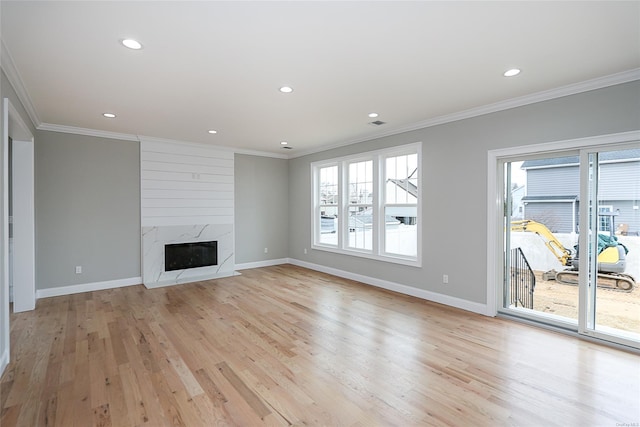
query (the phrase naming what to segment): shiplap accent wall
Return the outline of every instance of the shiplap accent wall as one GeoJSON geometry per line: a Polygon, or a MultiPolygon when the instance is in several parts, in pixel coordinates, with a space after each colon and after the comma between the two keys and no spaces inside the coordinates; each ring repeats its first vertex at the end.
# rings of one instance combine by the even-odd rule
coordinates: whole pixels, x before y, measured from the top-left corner
{"type": "Polygon", "coordinates": [[[141,138],[140,148],[141,152],[140,184],[141,188],[142,276],[144,285],[150,288],[228,276],[234,274],[235,264],[234,221],[234,153],[202,144],[188,143],[141,138]],[[165,244],[207,241],[217,241],[218,265],[170,271],[165,271],[164,258],[165,244]]]}
{"type": "Polygon", "coordinates": [[[200,144],[141,139],[141,226],[195,225],[200,224],[234,224],[234,153],[200,144]]]}

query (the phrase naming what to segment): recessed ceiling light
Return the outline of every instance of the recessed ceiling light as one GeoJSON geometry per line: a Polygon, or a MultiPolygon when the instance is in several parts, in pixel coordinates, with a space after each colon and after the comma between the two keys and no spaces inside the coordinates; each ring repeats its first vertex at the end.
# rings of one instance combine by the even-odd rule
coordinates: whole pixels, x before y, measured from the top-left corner
{"type": "Polygon", "coordinates": [[[292,88],[288,86],[284,86],[279,89],[281,93],[289,93],[293,92],[293,88],[292,88]]]}
{"type": "Polygon", "coordinates": [[[368,117],[373,118],[375,118],[379,116],[379,114],[374,112],[371,113],[370,114],[369,112],[368,117]]]}
{"type": "Polygon", "coordinates": [[[115,118],[116,116],[115,114],[111,113],[103,113],[103,116],[107,118],[115,118]]]}
{"type": "Polygon", "coordinates": [[[521,70],[516,68],[513,68],[506,71],[505,71],[503,75],[506,77],[512,77],[517,75],[520,74],[521,70]]]}
{"type": "Polygon", "coordinates": [[[133,39],[125,39],[120,42],[124,45],[124,46],[131,49],[138,50],[142,48],[142,44],[139,42],[133,39]]]}
{"type": "Polygon", "coordinates": [[[217,131],[215,130],[208,130],[208,133],[211,134],[217,134],[217,131]]]}
{"type": "Polygon", "coordinates": [[[284,141],[281,141],[280,144],[284,146],[284,145],[288,145],[288,142],[284,141]]]}

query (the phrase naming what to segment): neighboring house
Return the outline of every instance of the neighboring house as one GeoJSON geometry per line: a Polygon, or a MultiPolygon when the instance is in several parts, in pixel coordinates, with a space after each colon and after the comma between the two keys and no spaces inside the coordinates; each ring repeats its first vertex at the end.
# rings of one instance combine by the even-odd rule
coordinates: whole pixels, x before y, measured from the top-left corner
{"type": "Polygon", "coordinates": [[[523,215],[524,211],[524,204],[522,201],[526,194],[526,186],[516,184],[511,191],[511,216],[512,220],[519,220],[524,219],[523,215]]]}
{"type": "MultiPolygon", "coordinates": [[[[527,175],[527,185],[526,194],[522,199],[524,206],[524,218],[544,223],[551,231],[563,233],[578,232],[579,193],[579,156],[569,156],[526,161],[521,164],[527,175]]],[[[607,232],[624,224],[628,234],[639,234],[640,227],[640,150],[626,150],[600,154],[600,177],[598,187],[599,211],[613,215],[602,215],[599,219],[599,229],[607,232]]]]}
{"type": "MultiPolygon", "coordinates": [[[[417,200],[418,188],[411,177],[404,179],[389,179],[387,182],[387,190],[393,192],[395,199],[401,201],[408,203],[415,203],[417,200]]],[[[417,207],[413,205],[405,206],[399,205],[386,208],[385,222],[386,226],[390,226],[397,225],[401,223],[408,225],[415,225],[417,218],[417,207]]],[[[361,207],[358,212],[353,212],[349,217],[349,228],[351,232],[357,229],[370,229],[373,223],[372,207],[361,207]]],[[[321,233],[336,233],[338,225],[336,216],[323,211],[321,214],[321,233]]],[[[363,192],[357,195],[350,195],[350,201],[354,204],[373,204],[373,198],[372,193],[368,192],[363,192]]],[[[337,204],[337,194],[321,194],[321,203],[328,203],[337,204]]]]}

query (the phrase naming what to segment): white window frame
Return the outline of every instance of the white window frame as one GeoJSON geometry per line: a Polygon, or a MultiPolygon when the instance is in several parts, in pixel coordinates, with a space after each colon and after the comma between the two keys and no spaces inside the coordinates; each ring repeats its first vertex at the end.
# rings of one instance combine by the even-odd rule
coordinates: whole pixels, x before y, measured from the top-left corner
{"type": "MultiPolygon", "coordinates": [[[[342,198],[342,180],[341,165],[337,162],[326,162],[320,166],[315,170],[313,179],[314,183],[312,214],[313,218],[312,225],[313,223],[313,234],[315,237],[314,243],[317,240],[319,244],[328,247],[338,247],[342,244],[339,240],[336,245],[331,245],[327,243],[319,243],[319,239],[321,232],[321,221],[317,219],[320,218],[323,207],[334,207],[334,205],[320,203],[320,190],[319,173],[321,168],[337,167],[338,171],[338,180],[337,184],[338,190],[338,197],[342,198]]],[[[337,227],[336,233],[339,233],[339,228],[342,221],[341,216],[338,216],[337,227]]],[[[341,215],[342,213],[340,204],[339,203],[335,205],[335,207],[341,215]]],[[[340,234],[337,235],[341,238],[340,234]]]]}
{"type": "Polygon", "coordinates": [[[377,215],[376,208],[376,200],[377,174],[376,160],[375,156],[367,155],[362,157],[361,156],[350,158],[341,162],[342,166],[342,179],[344,183],[342,195],[345,197],[341,206],[341,214],[345,221],[347,234],[343,233],[344,239],[344,248],[347,250],[371,254],[375,253],[376,247],[376,235],[375,224],[373,230],[372,245],[372,249],[357,248],[349,245],[349,239],[347,235],[349,231],[349,209],[353,207],[363,207],[370,206],[374,223],[377,215]],[[372,161],[372,173],[373,197],[370,204],[361,204],[359,203],[353,204],[348,199],[350,195],[349,187],[350,183],[350,175],[349,171],[350,165],[368,161],[372,161]]]}
{"type": "MultiPolygon", "coordinates": [[[[601,232],[607,233],[611,231],[616,231],[611,229],[612,223],[610,216],[599,216],[598,221],[598,231],[601,232]]],[[[598,205],[598,213],[613,213],[613,205],[598,205]]]]}
{"type": "Polygon", "coordinates": [[[311,163],[311,184],[312,188],[311,213],[311,249],[355,256],[417,267],[422,266],[422,150],[422,142],[417,142],[410,144],[319,161],[311,163]],[[417,248],[415,257],[385,252],[385,214],[385,199],[386,183],[384,179],[384,163],[388,157],[400,156],[409,154],[417,154],[418,174],[417,178],[418,186],[416,229],[417,248]],[[350,205],[348,188],[349,182],[348,172],[349,164],[372,159],[373,169],[373,184],[372,215],[373,219],[372,232],[372,250],[350,247],[348,242],[349,224],[348,218],[350,205]],[[339,213],[336,245],[329,244],[320,242],[320,216],[319,193],[320,189],[319,174],[321,168],[338,165],[339,199],[338,209],[339,213]]]}

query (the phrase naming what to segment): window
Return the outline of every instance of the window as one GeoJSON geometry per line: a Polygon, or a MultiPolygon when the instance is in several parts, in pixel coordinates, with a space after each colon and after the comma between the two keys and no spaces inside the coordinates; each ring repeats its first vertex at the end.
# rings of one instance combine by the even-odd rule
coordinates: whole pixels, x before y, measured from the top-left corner
{"type": "Polygon", "coordinates": [[[609,206],[599,205],[598,208],[599,212],[598,219],[598,231],[607,232],[611,232],[611,219],[614,214],[613,211],[613,206],[609,206]]]}
{"type": "Polygon", "coordinates": [[[420,266],[421,239],[420,196],[420,170],[421,143],[404,146],[319,162],[312,163],[313,209],[313,248],[417,266],[420,266]]]}
{"type": "Polygon", "coordinates": [[[319,243],[330,245],[337,245],[338,215],[339,208],[338,203],[339,191],[338,166],[334,166],[322,167],[319,171],[318,209],[316,213],[316,218],[319,222],[319,243]]]}
{"type": "Polygon", "coordinates": [[[394,254],[410,257],[417,254],[417,242],[416,227],[407,227],[415,224],[417,219],[418,183],[418,157],[417,153],[385,157],[385,190],[384,212],[385,218],[384,231],[385,253],[394,254]]]}
{"type": "Polygon", "coordinates": [[[349,231],[347,245],[349,248],[360,249],[371,251],[373,247],[372,233],[373,219],[373,160],[365,160],[367,161],[354,162],[348,164],[348,214],[347,214],[349,231]]]}

